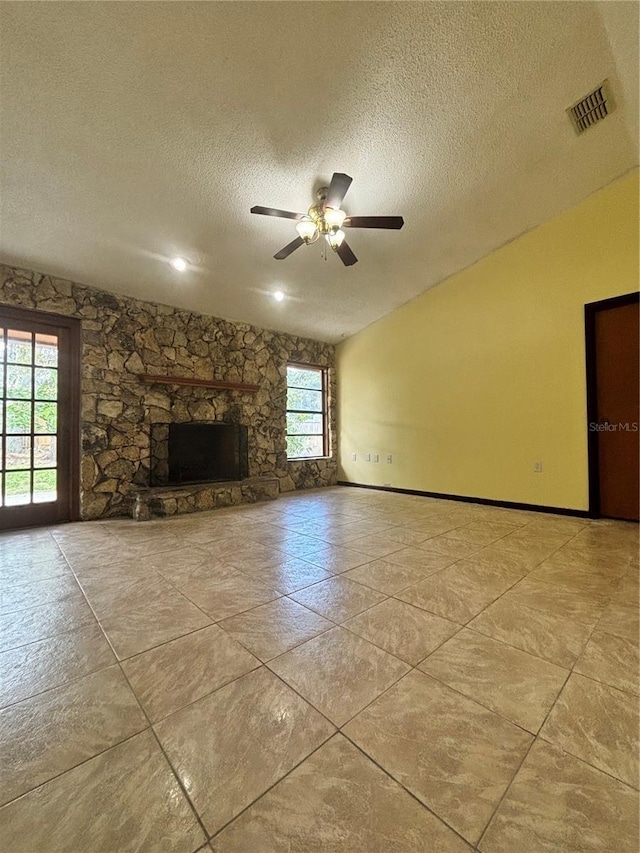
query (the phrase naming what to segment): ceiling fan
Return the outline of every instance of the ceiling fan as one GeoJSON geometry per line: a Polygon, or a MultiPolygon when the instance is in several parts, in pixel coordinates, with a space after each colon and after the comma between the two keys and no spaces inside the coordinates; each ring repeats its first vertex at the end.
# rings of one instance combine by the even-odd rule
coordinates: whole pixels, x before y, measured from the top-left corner
{"type": "Polygon", "coordinates": [[[329,187],[322,187],[316,192],[317,202],[310,207],[307,214],[293,212],[260,206],[251,207],[251,213],[297,220],[296,230],[299,236],[274,255],[275,259],[281,260],[286,258],[294,251],[304,244],[312,244],[323,235],[331,248],[338,254],[345,266],[354,265],[358,260],[346,241],[343,227],[358,228],[401,229],[405,223],[401,216],[349,216],[341,209],[341,205],[352,181],[351,177],[343,173],[334,173],[329,187]]]}

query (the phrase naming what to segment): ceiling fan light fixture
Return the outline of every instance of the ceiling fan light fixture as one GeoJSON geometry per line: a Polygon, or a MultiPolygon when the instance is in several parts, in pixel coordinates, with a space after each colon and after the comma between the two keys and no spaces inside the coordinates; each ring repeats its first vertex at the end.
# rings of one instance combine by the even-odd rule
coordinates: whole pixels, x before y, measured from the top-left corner
{"type": "Polygon", "coordinates": [[[182,272],[186,270],[188,266],[187,261],[183,258],[178,256],[172,258],[169,262],[172,267],[177,271],[182,272]]]}
{"type": "Polygon", "coordinates": [[[310,217],[303,217],[296,225],[296,229],[300,237],[307,243],[312,242],[317,235],[317,226],[310,217]]]}
{"type": "Polygon", "coordinates": [[[327,207],[324,213],[324,219],[331,231],[338,231],[342,226],[346,218],[346,214],[343,210],[327,207]]]}
{"type": "Polygon", "coordinates": [[[326,235],[327,242],[330,244],[331,248],[335,251],[340,247],[345,238],[345,232],[341,230],[338,230],[334,233],[326,235]]]}

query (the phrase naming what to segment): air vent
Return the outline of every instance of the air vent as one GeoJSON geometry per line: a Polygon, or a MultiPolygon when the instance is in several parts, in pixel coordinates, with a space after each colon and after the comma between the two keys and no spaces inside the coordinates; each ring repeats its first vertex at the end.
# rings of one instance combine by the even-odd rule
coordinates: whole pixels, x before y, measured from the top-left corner
{"type": "Polygon", "coordinates": [[[602,84],[588,94],[567,110],[576,133],[580,134],[602,120],[613,111],[613,102],[605,79],[602,84]]]}

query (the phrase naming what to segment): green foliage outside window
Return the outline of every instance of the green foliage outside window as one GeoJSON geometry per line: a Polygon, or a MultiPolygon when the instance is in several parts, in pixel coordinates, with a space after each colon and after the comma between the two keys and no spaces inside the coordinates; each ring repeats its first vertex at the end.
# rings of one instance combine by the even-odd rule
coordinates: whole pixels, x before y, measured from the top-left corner
{"type": "Polygon", "coordinates": [[[325,417],[324,411],[323,370],[316,368],[303,368],[288,366],[287,371],[288,392],[287,397],[287,458],[310,458],[323,456],[325,451],[324,431],[325,417]]]}

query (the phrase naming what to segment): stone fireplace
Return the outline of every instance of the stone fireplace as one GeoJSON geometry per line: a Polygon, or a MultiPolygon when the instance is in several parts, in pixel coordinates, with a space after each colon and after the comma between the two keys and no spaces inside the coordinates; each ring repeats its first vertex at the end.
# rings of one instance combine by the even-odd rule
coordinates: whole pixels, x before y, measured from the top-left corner
{"type": "MultiPolygon", "coordinates": [[[[114,294],[44,274],[0,265],[0,303],[78,317],[82,322],[82,417],[81,515],[87,519],[130,515],[140,490],[149,488],[152,462],[151,424],[215,423],[233,423],[248,426],[248,478],[269,479],[281,492],[336,483],[336,454],[334,350],[333,345],[114,294]],[[321,459],[288,462],[286,454],[286,366],[291,362],[328,367],[329,431],[330,455],[321,459]],[[256,391],[166,384],[150,384],[142,379],[146,373],[258,386],[256,391]]],[[[251,492],[245,495],[230,491],[230,503],[251,498],[251,492]]],[[[194,497],[194,509],[206,508],[207,502],[200,506],[194,497]]]]}

